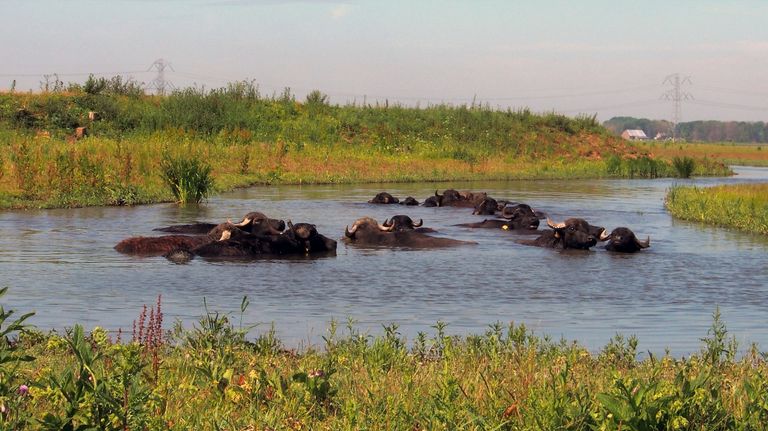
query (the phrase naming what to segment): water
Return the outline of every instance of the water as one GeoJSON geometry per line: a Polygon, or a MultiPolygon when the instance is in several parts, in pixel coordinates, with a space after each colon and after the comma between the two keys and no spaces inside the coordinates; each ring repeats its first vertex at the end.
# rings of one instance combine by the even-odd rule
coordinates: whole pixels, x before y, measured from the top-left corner
{"type": "MultiPolygon", "coordinates": [[[[237,323],[242,296],[247,295],[251,303],[243,317],[244,324],[260,324],[254,331],[265,331],[273,321],[281,339],[289,346],[318,345],[332,318],[344,323],[353,317],[361,330],[379,335],[383,324],[398,323],[401,333],[411,340],[420,330],[432,334],[437,320],[447,321],[449,334],[482,333],[494,322],[523,322],[538,334],[577,340],[597,351],[617,332],[639,336],[641,350],[687,354],[699,349],[718,305],[730,330],[744,346],[751,342],[768,345],[768,238],[673,220],[663,208],[664,194],[674,180],[601,180],[415,184],[254,187],[219,196],[197,209],[165,204],[128,208],[94,208],[0,213],[0,286],[10,286],[5,308],[38,312],[30,321],[42,329],[63,328],[77,323],[129,331],[144,304],[152,304],[161,293],[166,323],[179,319],[189,327],[203,312],[204,297],[210,310],[232,312],[237,323]],[[124,237],[155,234],[151,228],[194,221],[233,220],[254,209],[274,217],[316,223],[320,232],[337,239],[343,236],[344,227],[363,215],[382,219],[401,212],[420,219],[447,237],[476,241],[478,245],[439,250],[359,249],[340,242],[337,256],[314,259],[284,259],[249,262],[208,262],[199,258],[186,265],[175,265],[162,258],[143,258],[121,255],[111,248],[124,237]],[[384,189],[401,198],[411,194],[421,201],[439,188],[487,191],[492,196],[527,203],[559,220],[577,215],[608,229],[627,225],[641,238],[651,236],[651,248],[633,255],[615,255],[598,248],[588,252],[562,252],[519,245],[515,241],[523,237],[508,232],[452,227],[457,223],[483,220],[468,209],[378,206],[363,203],[384,189]]],[[[743,182],[768,181],[768,169],[740,167],[736,177],[685,181],[701,185],[743,182]]]]}

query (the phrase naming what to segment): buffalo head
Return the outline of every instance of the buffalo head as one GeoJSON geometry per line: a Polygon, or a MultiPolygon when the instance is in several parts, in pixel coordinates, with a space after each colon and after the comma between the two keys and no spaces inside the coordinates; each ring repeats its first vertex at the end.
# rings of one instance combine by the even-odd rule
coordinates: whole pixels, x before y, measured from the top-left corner
{"type": "Polygon", "coordinates": [[[585,250],[596,245],[597,241],[605,238],[604,232],[604,228],[597,226],[593,226],[584,220],[579,218],[571,218],[560,223],[548,219],[547,224],[552,230],[543,232],[539,237],[533,240],[526,240],[520,241],[521,244],[552,248],[567,249],[581,249],[585,250]]]}
{"type": "Polygon", "coordinates": [[[402,201],[401,200],[400,204],[408,206],[415,206],[419,205],[419,202],[414,198],[409,196],[402,201]]]}
{"type": "Polygon", "coordinates": [[[486,196],[478,202],[475,206],[473,213],[475,215],[493,215],[497,212],[498,204],[495,199],[486,196]]]}
{"type": "Polygon", "coordinates": [[[288,223],[288,229],[285,234],[288,237],[299,243],[300,246],[304,248],[305,253],[318,253],[335,251],[337,246],[337,242],[318,233],[316,225],[307,223],[299,223],[293,224],[290,220],[288,223]]]}
{"type": "Polygon", "coordinates": [[[360,236],[373,235],[383,232],[392,232],[394,229],[394,225],[386,226],[378,223],[378,221],[369,217],[363,217],[354,222],[351,228],[348,225],[345,229],[345,235],[347,238],[354,239],[360,236]]]}
{"type": "Polygon", "coordinates": [[[258,212],[251,212],[246,214],[241,221],[237,223],[232,223],[229,219],[227,223],[231,223],[240,229],[255,235],[280,235],[285,228],[285,222],[282,220],[271,219],[262,213],[258,212]]]}
{"type": "Polygon", "coordinates": [[[625,227],[618,227],[609,234],[600,238],[608,241],[606,245],[604,246],[606,250],[618,252],[633,253],[650,246],[650,240],[649,236],[645,241],[638,240],[633,231],[625,227]]]}
{"type": "Polygon", "coordinates": [[[354,244],[366,246],[377,246],[423,248],[446,247],[470,244],[474,243],[446,238],[433,237],[414,229],[395,230],[396,222],[389,222],[389,226],[383,224],[379,224],[377,220],[369,217],[364,217],[355,221],[351,227],[347,226],[345,229],[345,236],[347,241],[354,244]]]}
{"type": "Polygon", "coordinates": [[[598,239],[602,240],[605,238],[603,234],[605,230],[603,227],[593,226],[583,219],[577,218],[569,218],[563,222],[557,223],[547,218],[547,224],[553,231],[554,238],[560,240],[561,247],[564,249],[587,249],[597,244],[598,239]]]}
{"type": "Polygon", "coordinates": [[[377,194],[374,198],[368,201],[368,203],[379,204],[394,204],[399,203],[399,199],[386,192],[382,192],[377,194]]]}
{"type": "Polygon", "coordinates": [[[536,230],[539,225],[539,218],[535,211],[528,204],[517,204],[513,206],[505,206],[502,210],[502,217],[509,220],[508,229],[519,230],[523,229],[536,230]]]}
{"type": "Polygon", "coordinates": [[[437,207],[441,206],[441,197],[437,195],[429,197],[424,201],[423,206],[428,207],[437,207]]]}
{"type": "Polygon", "coordinates": [[[412,230],[421,227],[423,224],[423,220],[419,219],[418,223],[414,222],[409,216],[405,215],[395,215],[389,219],[385,220],[383,224],[384,227],[389,228],[393,231],[397,231],[412,230]]]}

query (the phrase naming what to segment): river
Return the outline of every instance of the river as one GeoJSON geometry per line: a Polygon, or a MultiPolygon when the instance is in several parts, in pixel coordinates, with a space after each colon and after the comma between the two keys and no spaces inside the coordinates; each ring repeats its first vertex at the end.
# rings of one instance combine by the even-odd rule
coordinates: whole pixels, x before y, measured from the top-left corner
{"type": "MultiPolygon", "coordinates": [[[[289,347],[319,346],[332,318],[341,322],[342,329],[351,317],[360,331],[381,334],[383,325],[395,324],[410,341],[420,331],[433,335],[436,321],[446,321],[448,334],[482,333],[495,321],[524,323],[538,335],[577,340],[596,352],[616,333],[639,336],[640,350],[683,355],[699,350],[718,305],[729,330],[745,349],[751,341],[768,346],[768,237],[673,220],[662,205],[667,188],[681,180],[582,180],[254,187],[216,196],[200,207],[181,207],[167,203],[147,206],[0,212],[0,286],[10,286],[3,306],[23,312],[36,311],[30,322],[42,329],[61,329],[78,323],[129,332],[143,305],[153,304],[161,293],[166,329],[177,319],[189,327],[204,313],[204,298],[210,311],[230,312],[239,324],[241,299],[246,295],[251,303],[243,316],[243,325],[257,324],[251,335],[266,331],[273,322],[280,338],[289,347]],[[340,240],[345,227],[364,215],[382,220],[394,214],[408,214],[447,237],[476,241],[478,245],[439,250],[359,249],[339,241],[337,256],[314,259],[268,259],[251,262],[211,262],[200,259],[179,266],[161,258],[140,258],[114,252],[113,245],[130,235],[155,235],[151,228],[195,221],[221,221],[238,218],[250,211],[262,211],[271,217],[315,223],[321,233],[340,240]],[[483,220],[468,209],[380,206],[364,203],[380,191],[420,199],[448,187],[487,192],[492,196],[526,203],[558,220],[578,216],[610,230],[618,226],[629,226],[640,238],[651,237],[651,248],[630,256],[610,253],[598,247],[588,252],[560,252],[517,244],[522,236],[504,231],[463,229],[452,224],[483,220]]],[[[700,185],[768,181],[767,168],[736,167],[737,176],[729,178],[700,178],[683,182],[700,185]]]]}

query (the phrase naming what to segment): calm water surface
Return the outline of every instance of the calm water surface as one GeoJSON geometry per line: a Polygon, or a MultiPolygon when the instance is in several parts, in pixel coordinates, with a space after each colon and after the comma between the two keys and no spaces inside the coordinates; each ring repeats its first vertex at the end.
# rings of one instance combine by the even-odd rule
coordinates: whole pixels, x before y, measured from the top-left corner
{"type": "MultiPolygon", "coordinates": [[[[352,185],[257,187],[215,197],[200,208],[182,208],[168,204],[138,207],[6,212],[0,213],[0,286],[11,286],[5,306],[22,311],[37,311],[31,322],[43,329],[68,327],[75,323],[129,331],[143,304],[151,304],[162,293],[166,323],[178,319],[190,326],[203,312],[204,297],[210,309],[232,313],[237,321],[241,299],[246,294],[251,301],[243,320],[247,324],[261,323],[254,331],[264,331],[273,321],[279,335],[289,347],[318,343],[332,319],[356,318],[359,329],[381,334],[381,324],[398,323],[401,333],[411,339],[420,331],[435,333],[431,326],[442,319],[453,334],[482,333],[492,322],[523,322],[537,333],[577,340],[597,351],[617,332],[639,336],[641,350],[686,354],[699,349],[710,324],[712,312],[719,306],[730,331],[744,345],[752,341],[768,347],[768,238],[673,220],[662,207],[665,191],[675,180],[656,180],[611,180],[443,183],[435,184],[352,185]],[[476,246],[426,251],[354,248],[340,241],[337,256],[317,259],[263,260],[252,262],[208,262],[199,258],[186,265],[175,265],[162,258],[138,258],[119,254],[111,248],[125,236],[155,235],[151,228],[181,223],[235,219],[254,209],[274,217],[317,224],[319,232],[338,239],[343,236],[344,227],[363,215],[382,219],[400,213],[419,218],[445,236],[479,242],[476,246]],[[409,194],[422,200],[439,188],[487,191],[492,196],[527,203],[559,220],[576,215],[609,229],[619,226],[631,227],[640,237],[651,236],[651,248],[635,255],[615,255],[598,248],[588,252],[562,252],[519,245],[515,241],[523,237],[508,232],[464,229],[450,225],[483,219],[467,209],[377,206],[364,203],[382,189],[402,198],[409,194]]],[[[697,185],[768,181],[768,169],[740,167],[736,177],[692,180],[697,185]]]]}

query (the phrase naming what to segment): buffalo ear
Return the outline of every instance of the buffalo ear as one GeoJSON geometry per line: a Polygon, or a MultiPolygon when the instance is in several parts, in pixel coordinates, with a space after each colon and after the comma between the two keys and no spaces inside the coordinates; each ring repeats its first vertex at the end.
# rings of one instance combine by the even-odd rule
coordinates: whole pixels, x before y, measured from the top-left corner
{"type": "Polygon", "coordinates": [[[557,230],[555,230],[554,233],[554,237],[558,239],[561,237],[560,232],[557,230]]]}

